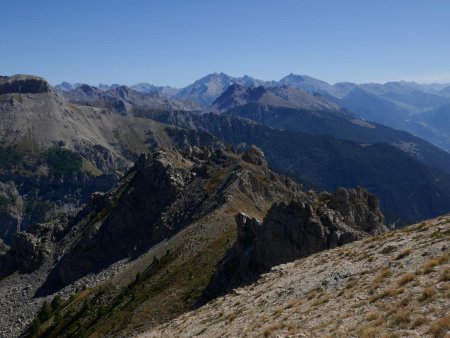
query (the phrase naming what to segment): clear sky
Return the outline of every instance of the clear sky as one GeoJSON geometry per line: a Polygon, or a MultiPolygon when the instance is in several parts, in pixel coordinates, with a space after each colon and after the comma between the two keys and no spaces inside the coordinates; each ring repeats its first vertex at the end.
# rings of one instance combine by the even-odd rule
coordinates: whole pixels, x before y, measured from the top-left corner
{"type": "Polygon", "coordinates": [[[306,74],[332,83],[341,81],[362,82],[382,82],[402,79],[423,82],[450,82],[450,1],[442,0],[248,0],[76,0],[2,0],[0,26],[0,74],[9,75],[20,73],[41,75],[54,84],[64,81],[94,84],[103,83],[117,83],[130,84],[148,82],[158,85],[184,86],[209,73],[223,72],[233,76],[249,75],[266,80],[277,80],[289,73],[306,74]]]}

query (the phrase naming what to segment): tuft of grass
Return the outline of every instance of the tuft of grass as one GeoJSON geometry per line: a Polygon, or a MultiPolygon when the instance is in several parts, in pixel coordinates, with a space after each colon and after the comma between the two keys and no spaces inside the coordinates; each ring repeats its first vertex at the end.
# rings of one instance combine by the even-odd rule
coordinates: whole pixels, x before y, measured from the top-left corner
{"type": "Polygon", "coordinates": [[[355,285],[356,287],[357,281],[354,277],[353,277],[351,277],[345,286],[345,289],[352,289],[355,285]]]}
{"type": "Polygon", "coordinates": [[[395,257],[395,260],[399,260],[407,256],[412,252],[412,248],[407,248],[403,250],[395,257]]]}
{"type": "Polygon", "coordinates": [[[449,269],[448,267],[444,269],[439,277],[439,282],[445,282],[450,281],[450,267],[449,269]]]}
{"type": "Polygon", "coordinates": [[[418,316],[413,322],[412,327],[414,329],[419,327],[427,323],[428,323],[428,319],[422,316],[418,316]]]}
{"type": "Polygon", "coordinates": [[[263,333],[264,337],[268,337],[272,336],[273,333],[277,330],[281,328],[283,326],[279,323],[276,323],[269,325],[264,328],[263,333]]]}
{"type": "Polygon", "coordinates": [[[446,315],[446,316],[440,318],[433,322],[430,326],[429,332],[434,336],[432,337],[443,337],[450,328],[450,315],[446,315]]]}
{"type": "Polygon", "coordinates": [[[368,314],[365,319],[367,321],[373,321],[379,318],[379,314],[375,312],[372,312],[368,314]]]}
{"type": "Polygon", "coordinates": [[[275,309],[272,314],[274,318],[278,318],[283,312],[283,308],[281,307],[279,307],[275,309]]]}
{"type": "Polygon", "coordinates": [[[415,275],[416,274],[408,272],[410,273],[406,273],[402,275],[401,275],[397,281],[398,286],[402,286],[410,282],[415,279],[415,275]]]}
{"type": "Polygon", "coordinates": [[[359,336],[362,338],[375,338],[380,336],[380,329],[376,327],[365,327],[367,328],[363,328],[359,333],[359,336]]]}
{"type": "Polygon", "coordinates": [[[370,290],[372,294],[374,290],[378,288],[383,280],[391,275],[391,273],[388,267],[387,268],[386,266],[381,268],[379,273],[376,276],[369,286],[369,290],[370,290]]]}
{"type": "Polygon", "coordinates": [[[285,305],[284,309],[289,309],[297,306],[301,304],[302,302],[302,300],[300,299],[292,299],[285,305]]]}
{"type": "Polygon", "coordinates": [[[411,321],[410,317],[410,313],[411,314],[409,310],[405,308],[398,308],[394,313],[392,319],[393,319],[393,323],[397,326],[404,329],[409,322],[411,321]]]}
{"type": "Polygon", "coordinates": [[[444,263],[449,259],[449,255],[448,254],[444,254],[444,255],[439,256],[428,260],[424,263],[423,264],[419,270],[420,273],[423,274],[427,274],[432,272],[434,268],[435,267],[444,263]]]}
{"type": "Polygon", "coordinates": [[[423,302],[424,301],[430,300],[434,297],[436,293],[434,289],[435,288],[429,287],[422,289],[422,293],[419,297],[419,301],[423,302]]]}
{"type": "Polygon", "coordinates": [[[328,302],[329,302],[330,299],[328,295],[324,295],[326,296],[323,296],[314,300],[312,303],[312,306],[317,306],[322,305],[328,302]]]}

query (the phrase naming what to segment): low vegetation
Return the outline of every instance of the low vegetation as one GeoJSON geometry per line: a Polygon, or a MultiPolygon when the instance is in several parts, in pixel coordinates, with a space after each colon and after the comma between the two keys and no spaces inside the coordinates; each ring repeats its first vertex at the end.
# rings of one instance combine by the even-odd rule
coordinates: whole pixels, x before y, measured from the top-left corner
{"type": "Polygon", "coordinates": [[[0,169],[10,169],[20,163],[22,158],[23,157],[21,153],[14,148],[12,147],[8,147],[0,146],[0,169]]]}
{"type": "Polygon", "coordinates": [[[137,273],[133,281],[122,287],[107,285],[80,291],[70,300],[64,302],[53,300],[50,308],[59,309],[50,312],[50,318],[38,316],[34,320],[29,330],[31,337],[102,337],[111,332],[126,332],[130,329],[136,330],[143,325],[140,319],[145,318],[150,319],[149,324],[159,324],[191,309],[210,279],[217,263],[223,256],[227,247],[231,244],[235,234],[234,229],[225,232],[206,246],[194,256],[181,264],[182,258],[181,251],[167,251],[163,257],[154,259],[151,265],[144,271],[137,273]],[[39,331],[34,330],[35,323],[39,323],[39,331]]]}
{"type": "Polygon", "coordinates": [[[82,167],[82,159],[80,155],[69,150],[62,148],[55,147],[51,148],[44,152],[43,156],[49,168],[49,174],[53,175],[58,177],[66,175],[70,175],[80,171],[82,167]]]}

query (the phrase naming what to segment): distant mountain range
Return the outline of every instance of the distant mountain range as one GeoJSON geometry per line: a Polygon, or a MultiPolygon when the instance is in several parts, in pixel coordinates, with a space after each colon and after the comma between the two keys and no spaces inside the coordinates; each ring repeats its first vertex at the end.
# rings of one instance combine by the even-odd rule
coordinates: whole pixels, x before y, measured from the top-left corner
{"type": "MultiPolygon", "coordinates": [[[[231,84],[237,84],[248,87],[253,86],[275,87],[286,86],[301,89],[310,94],[319,94],[326,97],[365,120],[377,122],[393,128],[407,131],[432,143],[448,151],[450,150],[450,126],[438,123],[450,114],[450,84],[421,84],[406,81],[390,82],[384,84],[370,83],[359,84],[347,82],[342,82],[332,85],[326,82],[304,75],[289,74],[278,81],[265,81],[256,79],[249,76],[233,77],[223,73],[212,73],[198,80],[184,88],[178,89],[167,86],[155,86],[148,83],[141,83],[129,87],[143,93],[156,93],[168,98],[184,101],[192,101],[204,107],[209,107],[231,84]]],[[[64,82],[54,87],[58,90],[68,92],[80,86],[80,84],[71,84],[64,82]]],[[[112,85],[98,85],[101,90],[112,90],[120,85],[114,84],[112,85]]]]}
{"type": "Polygon", "coordinates": [[[103,89],[83,84],[69,91],[63,91],[62,95],[72,103],[91,105],[124,114],[130,113],[134,106],[138,106],[144,108],[156,109],[195,110],[202,109],[202,106],[192,100],[178,100],[174,98],[169,98],[163,95],[159,92],[148,92],[146,93],[138,91],[126,86],[114,86],[108,89],[103,89]]]}

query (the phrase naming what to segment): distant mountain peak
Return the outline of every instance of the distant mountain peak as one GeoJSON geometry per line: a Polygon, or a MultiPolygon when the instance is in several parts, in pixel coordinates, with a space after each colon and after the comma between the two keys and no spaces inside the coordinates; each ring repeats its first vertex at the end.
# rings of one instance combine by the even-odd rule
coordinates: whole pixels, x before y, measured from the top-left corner
{"type": "Polygon", "coordinates": [[[319,110],[329,110],[338,111],[339,107],[325,99],[322,95],[311,95],[300,89],[294,88],[287,85],[283,85],[276,87],[252,86],[245,86],[236,83],[229,86],[227,90],[218,98],[214,102],[210,108],[205,111],[226,111],[235,107],[242,106],[247,104],[254,103],[265,106],[276,107],[283,107],[296,109],[319,110]]]}

